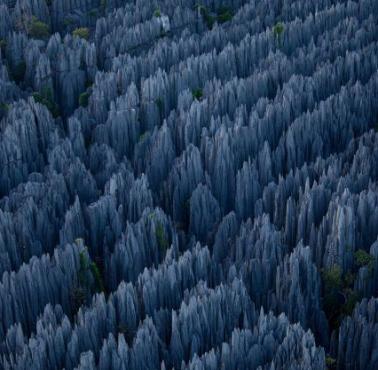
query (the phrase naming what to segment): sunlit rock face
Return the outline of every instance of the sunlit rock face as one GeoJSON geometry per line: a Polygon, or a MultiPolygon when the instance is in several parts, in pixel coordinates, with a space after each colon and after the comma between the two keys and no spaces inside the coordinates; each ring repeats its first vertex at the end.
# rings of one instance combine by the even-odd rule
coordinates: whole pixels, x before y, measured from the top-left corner
{"type": "Polygon", "coordinates": [[[213,1],[137,0],[0,0],[0,370],[251,370],[374,370],[378,368],[378,89],[378,2],[374,0],[231,0],[213,1]]]}

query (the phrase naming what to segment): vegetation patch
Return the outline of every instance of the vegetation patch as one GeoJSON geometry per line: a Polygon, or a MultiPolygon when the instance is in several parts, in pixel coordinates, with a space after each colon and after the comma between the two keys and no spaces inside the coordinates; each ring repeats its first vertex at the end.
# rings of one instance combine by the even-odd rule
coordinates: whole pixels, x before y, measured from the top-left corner
{"type": "Polygon", "coordinates": [[[284,31],[284,25],[280,22],[278,22],[273,28],[273,34],[274,34],[276,38],[280,38],[284,31]]]}
{"type": "Polygon", "coordinates": [[[98,267],[96,263],[94,261],[90,263],[90,269],[95,280],[96,284],[97,290],[103,292],[105,291],[105,289],[103,281],[102,276],[98,267]]]}
{"type": "Polygon", "coordinates": [[[87,107],[89,102],[90,93],[86,92],[82,93],[81,93],[79,97],[79,105],[83,107],[87,107]]]}
{"type": "Polygon", "coordinates": [[[342,320],[346,316],[351,315],[355,306],[360,300],[362,296],[360,292],[354,290],[354,285],[358,271],[362,267],[368,267],[371,272],[374,268],[375,258],[364,250],[360,249],[354,253],[354,263],[351,271],[343,274],[340,266],[336,265],[328,269],[322,270],[322,277],[324,293],[323,302],[324,310],[328,318],[331,328],[334,329],[338,328],[342,320]]]}
{"type": "Polygon", "coordinates": [[[337,365],[336,359],[334,359],[334,358],[330,356],[326,356],[326,365],[328,370],[332,370],[336,369],[337,365]]]}
{"type": "Polygon", "coordinates": [[[58,105],[55,103],[52,90],[49,88],[45,88],[40,92],[34,92],[32,95],[35,101],[46,106],[47,108],[51,113],[54,118],[58,117],[60,115],[60,111],[58,105]]]}
{"type": "Polygon", "coordinates": [[[232,10],[226,7],[222,7],[218,9],[217,15],[217,19],[218,23],[224,23],[231,20],[233,16],[232,10]]]}
{"type": "Polygon", "coordinates": [[[368,253],[364,250],[363,249],[359,249],[354,253],[355,261],[356,266],[360,268],[361,267],[367,266],[368,267],[373,268],[374,262],[374,257],[368,253]]]}
{"type": "Polygon", "coordinates": [[[139,142],[142,142],[148,138],[150,134],[150,131],[146,131],[140,135],[139,138],[139,142]]]}
{"type": "Polygon", "coordinates": [[[155,231],[156,233],[156,237],[159,247],[161,251],[165,252],[169,246],[169,243],[165,235],[165,231],[163,225],[159,222],[157,222],[155,231]]]}
{"type": "Polygon", "coordinates": [[[196,89],[192,91],[192,95],[194,99],[199,100],[201,100],[203,96],[203,93],[202,89],[196,89]]]}
{"type": "Polygon", "coordinates": [[[88,40],[90,36],[90,32],[89,28],[85,27],[79,27],[81,28],[76,28],[72,33],[72,34],[74,37],[78,37],[83,39],[88,40]]]}
{"type": "Polygon", "coordinates": [[[202,5],[197,5],[197,8],[201,15],[208,28],[208,29],[212,29],[213,26],[216,21],[220,24],[224,23],[231,20],[233,16],[232,10],[230,8],[226,7],[219,7],[215,13],[213,13],[204,6],[202,5]]]}
{"type": "Polygon", "coordinates": [[[30,22],[29,26],[28,33],[32,38],[39,39],[44,39],[49,37],[50,35],[50,30],[49,26],[45,23],[39,20],[35,17],[33,16],[30,22]]]}

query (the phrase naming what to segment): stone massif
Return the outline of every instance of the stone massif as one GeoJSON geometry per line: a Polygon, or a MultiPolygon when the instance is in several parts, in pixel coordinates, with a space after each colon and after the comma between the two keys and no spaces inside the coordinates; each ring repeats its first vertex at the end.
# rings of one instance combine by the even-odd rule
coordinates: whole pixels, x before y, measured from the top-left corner
{"type": "Polygon", "coordinates": [[[122,0],[90,1],[0,1],[0,369],[55,370],[178,369],[186,370],[241,369],[375,369],[378,365],[377,317],[378,271],[378,133],[378,3],[374,0],[304,0],[290,1],[268,0],[180,1],[168,0],[127,2],[122,0]]]}

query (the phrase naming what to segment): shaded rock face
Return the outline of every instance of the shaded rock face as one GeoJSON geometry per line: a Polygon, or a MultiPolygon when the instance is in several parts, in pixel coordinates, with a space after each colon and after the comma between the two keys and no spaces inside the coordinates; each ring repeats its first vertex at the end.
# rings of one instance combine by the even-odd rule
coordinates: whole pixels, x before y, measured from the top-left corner
{"type": "Polygon", "coordinates": [[[51,0],[0,0],[0,370],[111,370],[128,369],[237,370],[320,369],[373,370],[378,368],[378,133],[378,4],[377,0],[249,0],[195,1],[51,0]]]}

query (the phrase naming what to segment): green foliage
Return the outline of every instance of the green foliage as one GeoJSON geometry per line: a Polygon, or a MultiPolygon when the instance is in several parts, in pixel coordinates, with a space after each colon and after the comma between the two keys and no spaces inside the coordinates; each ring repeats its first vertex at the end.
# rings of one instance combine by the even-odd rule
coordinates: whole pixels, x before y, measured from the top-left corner
{"type": "Polygon", "coordinates": [[[217,16],[217,21],[220,23],[224,23],[231,20],[233,16],[232,12],[229,8],[225,7],[220,7],[222,8],[218,9],[217,16]]]}
{"type": "Polygon", "coordinates": [[[0,111],[5,111],[6,113],[9,109],[9,105],[5,103],[0,103],[0,111]]]}
{"type": "Polygon", "coordinates": [[[198,5],[197,7],[202,17],[208,28],[208,29],[212,29],[213,26],[215,22],[215,17],[211,15],[209,11],[206,7],[202,5],[198,5]]]}
{"type": "Polygon", "coordinates": [[[197,100],[201,100],[203,96],[203,92],[202,89],[196,89],[192,91],[193,98],[197,100]]]}
{"type": "Polygon", "coordinates": [[[139,142],[141,142],[145,140],[149,137],[150,133],[149,131],[145,131],[144,133],[139,136],[139,142]]]}
{"type": "Polygon", "coordinates": [[[43,88],[41,92],[34,92],[32,95],[35,101],[46,106],[49,110],[54,118],[58,117],[60,114],[59,108],[57,104],[55,103],[52,90],[50,88],[46,87],[44,88],[43,88]]]}
{"type": "Polygon", "coordinates": [[[49,26],[45,23],[39,20],[35,17],[33,16],[30,22],[29,26],[28,33],[32,38],[40,39],[44,39],[50,36],[50,31],[49,26]]]}
{"type": "Polygon", "coordinates": [[[85,93],[80,94],[79,99],[79,105],[83,107],[87,107],[88,105],[90,94],[87,92],[83,92],[85,93]]]}
{"type": "Polygon", "coordinates": [[[104,292],[105,290],[105,289],[102,277],[99,269],[96,263],[95,262],[91,262],[90,267],[90,269],[94,278],[95,279],[98,290],[104,292]]]}
{"type": "Polygon", "coordinates": [[[326,365],[328,370],[332,370],[336,369],[337,363],[336,359],[335,359],[328,355],[327,357],[326,355],[326,365]]]}
{"type": "Polygon", "coordinates": [[[94,261],[90,261],[85,253],[83,251],[79,253],[80,268],[78,274],[80,288],[81,287],[86,289],[90,289],[88,278],[90,272],[95,281],[98,291],[105,291],[103,280],[99,269],[97,265],[94,261]]]}
{"type": "Polygon", "coordinates": [[[354,253],[355,261],[356,266],[360,268],[360,267],[367,266],[372,267],[374,262],[374,257],[365,251],[361,249],[359,249],[354,253]]]}
{"type": "MultiPolygon", "coordinates": [[[[344,316],[351,315],[356,304],[361,298],[361,294],[357,291],[353,290],[356,275],[352,270],[343,275],[341,269],[338,265],[335,265],[329,269],[322,271],[322,275],[324,291],[324,295],[323,306],[331,327],[333,329],[338,328],[344,316]]],[[[362,260],[365,264],[367,260],[366,256],[362,260]]]]}
{"type": "Polygon", "coordinates": [[[159,8],[157,8],[154,12],[154,17],[160,18],[161,16],[161,12],[159,8]]]}
{"type": "Polygon", "coordinates": [[[34,99],[37,103],[43,104],[49,110],[51,114],[54,118],[59,117],[60,113],[58,105],[53,101],[48,99],[47,99],[39,93],[38,92],[34,92],[32,95],[34,99]]]}
{"type": "Polygon", "coordinates": [[[355,279],[356,275],[354,273],[350,272],[349,272],[344,275],[343,284],[344,287],[348,287],[353,286],[355,279]]]}
{"type": "Polygon", "coordinates": [[[79,253],[79,258],[80,268],[78,274],[78,275],[80,286],[87,286],[88,284],[87,277],[87,273],[90,265],[88,260],[84,252],[83,251],[79,253]]]}
{"type": "Polygon", "coordinates": [[[328,269],[322,271],[322,275],[324,290],[323,304],[324,310],[328,319],[330,323],[331,328],[336,328],[339,324],[342,306],[345,302],[344,297],[342,290],[343,286],[342,274],[340,266],[336,265],[328,269]]]}
{"type": "Polygon", "coordinates": [[[334,266],[327,270],[323,270],[323,277],[325,288],[325,289],[329,291],[340,290],[342,286],[342,275],[340,266],[336,265],[334,265],[334,266]]]}
{"type": "Polygon", "coordinates": [[[66,26],[72,25],[74,22],[73,20],[69,18],[66,18],[63,20],[63,24],[66,26]]]}
{"type": "Polygon", "coordinates": [[[342,314],[348,316],[352,314],[355,307],[358,302],[361,298],[360,294],[350,289],[349,288],[346,292],[346,301],[342,308],[342,314]]]}
{"type": "Polygon", "coordinates": [[[22,81],[23,81],[26,70],[26,65],[24,61],[22,61],[14,67],[13,66],[12,72],[12,76],[15,81],[15,82],[19,83],[22,81]]]}
{"type": "Polygon", "coordinates": [[[280,22],[278,22],[273,28],[273,32],[275,36],[275,37],[280,38],[281,34],[282,35],[284,31],[284,25],[280,22]]]}
{"type": "Polygon", "coordinates": [[[197,5],[197,9],[198,9],[202,17],[208,28],[208,29],[212,29],[213,26],[215,22],[222,23],[224,23],[231,20],[233,16],[231,9],[227,7],[221,7],[215,12],[217,13],[211,13],[205,6],[201,5],[197,5]]]}
{"type": "Polygon", "coordinates": [[[76,28],[72,33],[73,36],[82,38],[83,39],[88,40],[90,36],[90,32],[89,28],[85,27],[79,27],[81,28],[76,28]]]}
{"type": "Polygon", "coordinates": [[[160,222],[157,222],[155,231],[158,244],[161,251],[166,251],[166,250],[169,246],[168,240],[167,240],[163,226],[160,222]]]}

